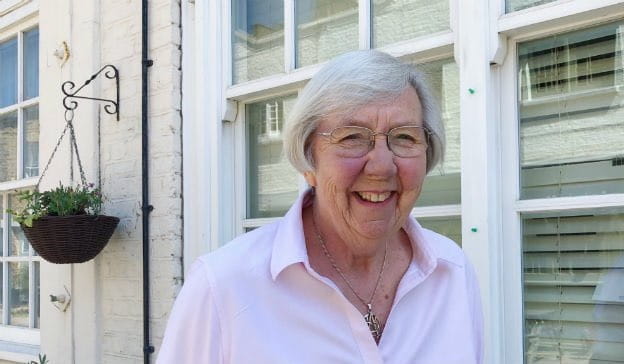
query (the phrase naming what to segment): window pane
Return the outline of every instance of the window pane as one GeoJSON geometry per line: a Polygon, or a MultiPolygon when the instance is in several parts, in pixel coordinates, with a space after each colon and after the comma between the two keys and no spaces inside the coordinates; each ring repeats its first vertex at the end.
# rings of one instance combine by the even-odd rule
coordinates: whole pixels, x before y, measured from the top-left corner
{"type": "Polygon", "coordinates": [[[298,193],[298,173],[290,164],[288,160],[282,153],[282,132],[285,118],[296,100],[296,94],[290,96],[275,98],[247,105],[246,110],[247,156],[247,217],[251,218],[283,216],[297,197],[298,193]]]}
{"type": "MultiPolygon", "coordinates": [[[[432,170],[426,178],[416,206],[429,206],[434,205],[461,204],[460,171],[460,141],[459,108],[459,70],[455,62],[451,59],[437,61],[416,65],[427,77],[431,89],[440,106],[446,134],[446,150],[445,161],[432,170]]],[[[409,57],[406,61],[410,61],[409,57]]]]}
{"type": "Polygon", "coordinates": [[[23,77],[24,83],[24,100],[26,100],[38,96],[39,92],[39,32],[38,27],[24,33],[24,48],[23,52],[24,64],[24,73],[23,77]]]}
{"type": "Polygon", "coordinates": [[[17,177],[17,112],[12,112],[0,116],[0,157],[0,182],[15,180],[17,177]]]}
{"type": "Polygon", "coordinates": [[[445,236],[449,238],[455,242],[460,246],[462,241],[461,222],[461,217],[429,217],[425,218],[421,217],[417,219],[420,224],[424,228],[434,231],[445,236]]]}
{"type": "Polygon", "coordinates": [[[521,198],[541,198],[580,195],[619,193],[624,192],[624,107],[624,98],[620,90],[623,84],[624,76],[622,70],[622,22],[551,37],[521,44],[519,48],[519,83],[521,191],[521,198]]]}
{"type": "Polygon", "coordinates": [[[23,174],[25,178],[36,176],[38,175],[39,157],[39,113],[38,106],[34,106],[24,109],[23,155],[23,174]]]}
{"type": "Polygon", "coordinates": [[[319,63],[345,52],[358,49],[358,0],[350,0],[336,1],[330,0],[297,0],[295,4],[297,31],[296,35],[297,51],[297,67],[319,63]]]}
{"type": "MultiPolygon", "coordinates": [[[[22,230],[19,224],[13,220],[10,215],[8,220],[10,225],[8,241],[9,243],[8,256],[27,256],[29,251],[29,243],[22,230]]],[[[25,204],[22,200],[21,202],[17,196],[18,195],[10,195],[9,200],[9,208],[18,211],[22,210],[25,204]]]]}
{"type": "Polygon", "coordinates": [[[624,363],[624,280],[624,209],[600,210],[523,215],[523,244],[525,348],[525,363],[624,363]]]}
{"type": "MultiPolygon", "coordinates": [[[[4,254],[4,249],[3,251],[4,243],[4,232],[5,222],[4,218],[5,214],[4,199],[4,195],[0,193],[0,256],[1,258],[4,254]]],[[[0,279],[0,288],[2,283],[0,279]]],[[[0,322],[1,324],[1,320],[0,318],[0,322]]],[[[1,292],[1,287],[0,290],[1,292]]]]}
{"type": "Polygon", "coordinates": [[[34,286],[35,291],[34,314],[35,315],[34,320],[34,328],[40,328],[40,262],[33,262],[35,287],[34,286]]]}
{"type": "Polygon", "coordinates": [[[28,306],[29,290],[28,267],[28,262],[8,262],[9,269],[8,278],[8,293],[9,315],[9,324],[15,326],[21,326],[28,327],[28,306]]]}
{"type": "Polygon", "coordinates": [[[284,13],[283,0],[232,0],[232,34],[233,82],[238,83],[284,72],[284,13]]]}
{"type": "Polygon", "coordinates": [[[397,42],[431,34],[450,29],[449,20],[449,1],[445,0],[439,0],[435,1],[427,0],[373,0],[371,5],[372,17],[372,28],[373,32],[372,41],[374,47],[380,47],[397,42]]]}
{"type": "Polygon", "coordinates": [[[521,10],[527,8],[544,4],[552,2],[557,0],[506,0],[506,12],[511,12],[521,10]]]}
{"type": "Polygon", "coordinates": [[[17,101],[17,39],[13,38],[0,44],[0,108],[15,104],[17,101]]]}

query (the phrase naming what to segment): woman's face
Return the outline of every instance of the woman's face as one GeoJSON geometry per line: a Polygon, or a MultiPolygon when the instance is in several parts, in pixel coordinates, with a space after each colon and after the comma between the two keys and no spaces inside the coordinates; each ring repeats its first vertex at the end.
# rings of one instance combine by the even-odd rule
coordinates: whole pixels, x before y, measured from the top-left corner
{"type": "MultiPolygon", "coordinates": [[[[306,180],[316,191],[316,214],[323,223],[346,240],[362,238],[367,239],[376,239],[389,238],[401,229],[419,194],[426,172],[426,152],[421,156],[409,158],[396,157],[388,148],[385,136],[377,134],[374,147],[364,156],[357,158],[344,158],[336,155],[336,146],[330,142],[329,138],[314,134],[311,146],[315,164],[315,170],[305,174],[306,180]]],[[[347,118],[330,117],[322,121],[316,131],[321,132],[329,132],[337,127],[351,125],[366,127],[376,132],[386,133],[392,128],[409,125],[423,126],[422,107],[416,92],[412,87],[408,87],[398,98],[391,102],[363,106],[347,118]]]]}

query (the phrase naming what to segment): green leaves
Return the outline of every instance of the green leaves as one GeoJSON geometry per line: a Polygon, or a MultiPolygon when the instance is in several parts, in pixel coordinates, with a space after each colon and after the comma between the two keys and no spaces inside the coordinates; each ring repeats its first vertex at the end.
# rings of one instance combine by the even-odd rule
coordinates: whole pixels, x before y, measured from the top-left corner
{"type": "Polygon", "coordinates": [[[60,216],[81,215],[85,214],[92,215],[96,215],[100,213],[103,200],[100,189],[91,184],[86,186],[82,185],[76,187],[59,185],[59,187],[49,191],[42,192],[29,190],[20,192],[18,195],[19,200],[25,202],[25,206],[22,211],[17,211],[10,209],[6,211],[14,216],[15,221],[31,228],[34,221],[43,216],[60,216]]]}

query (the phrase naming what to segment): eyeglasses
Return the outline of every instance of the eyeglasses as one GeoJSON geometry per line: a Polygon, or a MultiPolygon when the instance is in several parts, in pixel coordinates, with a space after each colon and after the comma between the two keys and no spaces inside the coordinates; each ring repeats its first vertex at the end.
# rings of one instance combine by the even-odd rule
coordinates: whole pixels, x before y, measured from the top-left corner
{"type": "Polygon", "coordinates": [[[319,132],[318,134],[329,138],[331,143],[336,146],[336,152],[340,157],[354,158],[358,158],[363,156],[373,149],[377,135],[385,135],[388,148],[398,157],[411,158],[422,156],[426,152],[428,145],[428,138],[431,133],[427,128],[420,126],[402,126],[391,129],[386,133],[374,132],[366,127],[354,126],[345,126],[336,128],[328,132],[319,132]]]}

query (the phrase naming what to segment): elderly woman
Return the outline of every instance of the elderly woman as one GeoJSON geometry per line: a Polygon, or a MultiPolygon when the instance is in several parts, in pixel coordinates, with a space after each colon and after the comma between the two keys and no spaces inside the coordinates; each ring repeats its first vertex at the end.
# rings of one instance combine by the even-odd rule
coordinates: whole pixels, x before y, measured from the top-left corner
{"type": "Polygon", "coordinates": [[[193,265],[171,314],[159,357],[159,363],[394,363],[468,364],[482,362],[482,320],[478,286],[473,269],[457,245],[445,237],[422,228],[410,214],[421,190],[425,176],[442,159],[444,148],[444,131],[435,102],[421,74],[412,67],[386,54],[375,51],[357,51],[340,56],[321,69],[303,89],[287,121],[284,142],[285,153],[294,167],[303,174],[311,188],[299,197],[282,220],[239,237],[222,248],[201,258],[193,265]]]}

